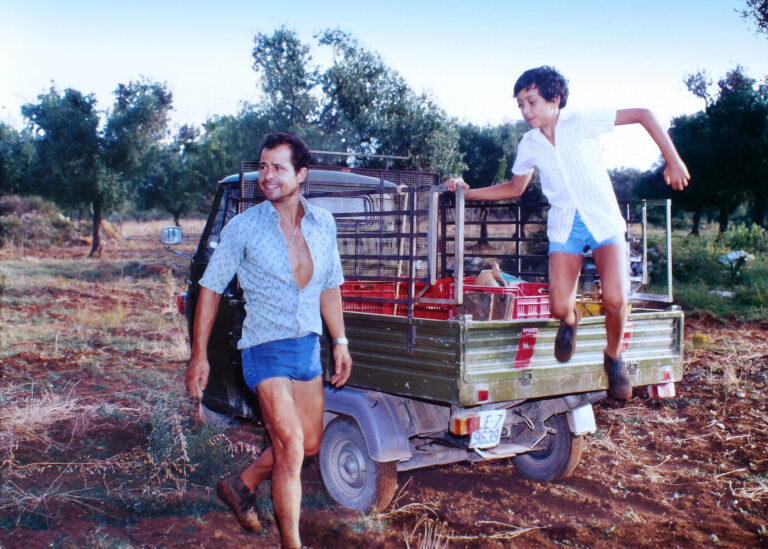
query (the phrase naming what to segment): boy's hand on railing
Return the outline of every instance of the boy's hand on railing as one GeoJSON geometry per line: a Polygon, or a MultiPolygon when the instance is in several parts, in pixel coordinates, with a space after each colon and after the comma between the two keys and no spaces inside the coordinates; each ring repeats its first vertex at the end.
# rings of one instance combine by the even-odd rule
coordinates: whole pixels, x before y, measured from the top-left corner
{"type": "Polygon", "coordinates": [[[447,190],[454,192],[460,187],[466,191],[470,189],[469,185],[461,178],[459,177],[457,178],[450,178],[446,180],[444,184],[447,190]]]}

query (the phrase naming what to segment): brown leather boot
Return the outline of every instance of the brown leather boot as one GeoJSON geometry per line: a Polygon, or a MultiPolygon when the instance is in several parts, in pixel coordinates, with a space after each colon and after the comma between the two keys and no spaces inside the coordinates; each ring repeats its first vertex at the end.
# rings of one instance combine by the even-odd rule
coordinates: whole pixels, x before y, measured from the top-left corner
{"type": "Polygon", "coordinates": [[[262,530],[255,508],[255,493],[250,490],[243,482],[238,474],[233,476],[219,481],[216,486],[216,492],[221,501],[231,508],[241,526],[250,532],[257,533],[262,530]]]}
{"type": "Polygon", "coordinates": [[[575,321],[573,325],[566,324],[564,320],[560,323],[554,344],[554,350],[555,358],[560,362],[568,362],[574,353],[575,348],[578,325],[581,318],[581,312],[578,306],[574,309],[575,317],[575,321]]]}
{"type": "Polygon", "coordinates": [[[609,385],[609,395],[616,400],[626,400],[632,398],[632,384],[621,355],[615,360],[608,355],[604,353],[604,368],[608,377],[609,385]]]}

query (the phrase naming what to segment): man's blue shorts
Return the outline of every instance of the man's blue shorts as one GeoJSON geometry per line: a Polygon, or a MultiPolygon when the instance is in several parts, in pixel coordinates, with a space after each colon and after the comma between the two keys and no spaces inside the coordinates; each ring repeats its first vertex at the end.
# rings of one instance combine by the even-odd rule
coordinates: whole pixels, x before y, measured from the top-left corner
{"type": "Polygon", "coordinates": [[[549,254],[560,252],[581,255],[583,252],[586,245],[593,251],[603,246],[610,244],[626,245],[626,241],[624,235],[622,234],[611,237],[598,243],[586,226],[577,211],[574,218],[571,232],[566,242],[562,243],[549,241],[549,254]]]}
{"type": "Polygon", "coordinates": [[[322,368],[320,362],[320,347],[318,334],[312,333],[302,337],[278,340],[261,344],[241,350],[244,381],[255,392],[259,383],[266,379],[276,377],[283,377],[291,380],[308,381],[322,374],[322,368]]]}

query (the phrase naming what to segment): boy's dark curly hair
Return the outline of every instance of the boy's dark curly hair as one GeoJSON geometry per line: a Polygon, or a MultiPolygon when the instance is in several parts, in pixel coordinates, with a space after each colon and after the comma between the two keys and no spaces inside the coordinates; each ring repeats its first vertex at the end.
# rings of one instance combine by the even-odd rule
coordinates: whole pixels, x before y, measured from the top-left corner
{"type": "Polygon", "coordinates": [[[559,108],[563,109],[566,105],[569,91],[567,81],[556,69],[550,66],[542,66],[537,68],[527,70],[517,80],[514,87],[514,95],[517,96],[521,90],[529,90],[534,87],[538,89],[540,95],[547,101],[552,101],[556,96],[560,96],[560,103],[559,108]]]}

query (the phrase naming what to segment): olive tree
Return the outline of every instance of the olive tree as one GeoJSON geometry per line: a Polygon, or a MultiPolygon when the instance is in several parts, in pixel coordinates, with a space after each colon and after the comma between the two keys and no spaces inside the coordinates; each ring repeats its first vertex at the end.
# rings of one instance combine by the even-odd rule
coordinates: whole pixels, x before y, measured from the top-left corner
{"type": "Polygon", "coordinates": [[[75,89],[67,89],[61,92],[52,87],[48,92],[38,96],[38,103],[22,106],[22,113],[29,121],[34,138],[38,161],[35,170],[35,179],[43,193],[65,207],[77,207],[90,206],[93,214],[92,245],[89,257],[100,256],[101,250],[100,227],[105,210],[119,205],[125,198],[130,186],[140,174],[146,158],[164,137],[172,102],[171,95],[162,84],[147,82],[132,82],[126,85],[120,84],[115,91],[115,102],[111,110],[104,113],[98,111],[94,94],[85,95],[75,89]]]}

